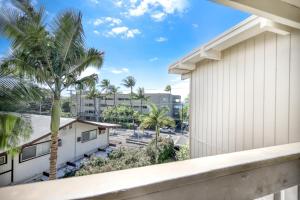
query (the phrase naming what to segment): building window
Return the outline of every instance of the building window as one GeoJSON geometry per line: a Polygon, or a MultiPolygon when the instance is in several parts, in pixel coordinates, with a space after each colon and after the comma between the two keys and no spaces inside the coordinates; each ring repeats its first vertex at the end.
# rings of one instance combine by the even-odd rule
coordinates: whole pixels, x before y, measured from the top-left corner
{"type": "Polygon", "coordinates": [[[38,144],[26,147],[22,149],[21,155],[20,159],[21,158],[20,162],[24,162],[24,161],[28,160],[45,155],[50,153],[50,142],[43,142],[38,144]]]}
{"type": "Polygon", "coordinates": [[[90,130],[92,131],[87,131],[82,133],[82,140],[81,138],[82,143],[85,142],[96,139],[97,137],[97,131],[95,130],[90,130]]]}
{"type": "Polygon", "coordinates": [[[0,165],[3,165],[7,163],[7,156],[6,155],[2,155],[1,157],[0,155],[0,165]]]}

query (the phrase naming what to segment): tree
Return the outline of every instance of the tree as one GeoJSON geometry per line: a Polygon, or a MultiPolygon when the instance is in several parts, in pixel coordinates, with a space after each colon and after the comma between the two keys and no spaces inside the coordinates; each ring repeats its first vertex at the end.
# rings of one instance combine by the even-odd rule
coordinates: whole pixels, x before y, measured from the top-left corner
{"type": "Polygon", "coordinates": [[[113,95],[114,101],[114,106],[116,106],[116,94],[120,93],[119,92],[119,87],[113,86],[115,85],[110,85],[109,88],[109,94],[112,95],[113,95]]]}
{"type": "Polygon", "coordinates": [[[175,127],[175,122],[172,118],[167,115],[168,111],[168,108],[165,107],[159,108],[154,104],[150,104],[151,109],[149,113],[143,118],[141,124],[140,123],[141,128],[151,128],[151,127],[155,128],[156,136],[155,141],[156,139],[156,147],[157,149],[157,144],[158,138],[160,134],[160,128],[167,126],[174,127],[175,127]]]}
{"type": "Polygon", "coordinates": [[[70,113],[71,111],[70,102],[68,101],[66,101],[62,103],[62,111],[66,113],[70,113]]]}
{"type": "Polygon", "coordinates": [[[134,87],[136,83],[136,79],[132,76],[129,76],[124,79],[122,84],[127,88],[130,88],[130,105],[132,109],[132,105],[133,91],[133,87],[134,87]]]}
{"type": "Polygon", "coordinates": [[[168,92],[169,92],[169,96],[168,100],[169,102],[169,106],[171,106],[171,94],[172,90],[171,85],[167,85],[165,88],[165,91],[168,92]]]}
{"type": "Polygon", "coordinates": [[[107,79],[103,79],[101,82],[100,86],[104,92],[105,94],[104,93],[105,103],[106,108],[107,106],[107,98],[106,98],[109,92],[110,86],[110,81],[107,79]]]}
{"type": "Polygon", "coordinates": [[[11,55],[5,58],[1,64],[5,67],[13,69],[24,77],[28,77],[37,82],[48,86],[52,92],[53,98],[51,113],[51,123],[50,127],[51,131],[50,162],[50,173],[49,180],[56,179],[57,163],[58,137],[58,133],[60,125],[61,105],[61,92],[68,87],[79,84],[83,84],[88,85],[97,80],[97,75],[95,74],[79,79],[80,75],[88,66],[101,67],[103,59],[103,53],[95,49],[86,49],[84,45],[84,33],[82,25],[82,15],[80,12],[68,11],[63,12],[56,17],[51,26],[44,24],[44,9],[41,8],[37,10],[27,1],[16,0],[11,2],[18,8],[13,10],[5,8],[0,11],[0,23],[1,33],[11,40],[11,55]]]}
{"type": "Polygon", "coordinates": [[[138,88],[137,92],[134,97],[136,98],[134,99],[140,100],[140,111],[142,115],[143,104],[143,101],[148,101],[149,97],[148,98],[145,94],[144,88],[138,88]]]}
{"type": "Polygon", "coordinates": [[[96,121],[99,121],[99,114],[96,104],[96,99],[100,97],[100,92],[97,90],[95,85],[92,85],[90,88],[89,92],[87,96],[89,99],[93,99],[94,109],[96,121]]]}

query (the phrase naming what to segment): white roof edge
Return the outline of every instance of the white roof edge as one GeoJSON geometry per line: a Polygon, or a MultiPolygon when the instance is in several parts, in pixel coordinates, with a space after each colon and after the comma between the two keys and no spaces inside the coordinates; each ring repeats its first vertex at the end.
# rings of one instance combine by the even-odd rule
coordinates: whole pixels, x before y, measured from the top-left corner
{"type": "Polygon", "coordinates": [[[194,50],[190,53],[174,63],[170,65],[168,71],[173,74],[186,74],[195,69],[197,63],[201,61],[206,59],[215,60],[221,60],[221,51],[222,51],[232,46],[266,31],[268,31],[283,35],[289,34],[291,29],[291,28],[286,26],[258,16],[252,15],[223,33],[213,39],[200,47],[194,50]]]}

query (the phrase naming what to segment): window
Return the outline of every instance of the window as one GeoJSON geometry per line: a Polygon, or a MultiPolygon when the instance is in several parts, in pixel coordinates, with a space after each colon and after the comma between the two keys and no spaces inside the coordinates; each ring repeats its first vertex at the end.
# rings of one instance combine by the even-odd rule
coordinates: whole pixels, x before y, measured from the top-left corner
{"type": "Polygon", "coordinates": [[[0,155],[0,165],[3,165],[7,163],[7,159],[6,155],[2,155],[1,157],[0,155]]]}
{"type": "Polygon", "coordinates": [[[82,143],[85,142],[92,140],[97,138],[97,131],[95,130],[90,130],[92,131],[83,132],[82,135],[82,140],[81,138],[82,143]]]}
{"type": "Polygon", "coordinates": [[[22,161],[30,159],[36,157],[36,145],[32,146],[26,147],[22,150],[22,161]]]}
{"type": "Polygon", "coordinates": [[[50,153],[50,142],[43,142],[38,144],[26,147],[22,150],[21,155],[21,162],[35,158],[41,156],[45,155],[50,153]]]}

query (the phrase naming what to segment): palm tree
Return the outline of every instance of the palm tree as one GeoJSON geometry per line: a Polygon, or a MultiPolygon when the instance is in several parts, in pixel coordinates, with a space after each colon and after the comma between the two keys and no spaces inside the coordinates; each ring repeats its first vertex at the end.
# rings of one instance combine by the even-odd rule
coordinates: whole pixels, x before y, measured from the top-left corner
{"type": "Polygon", "coordinates": [[[2,67],[0,70],[0,110],[5,110],[9,112],[0,112],[0,151],[8,151],[12,155],[18,151],[18,147],[21,141],[25,141],[29,138],[32,131],[31,126],[30,120],[22,115],[15,113],[11,113],[8,111],[13,111],[16,104],[21,104],[26,103],[32,101],[39,101],[42,97],[42,92],[40,88],[33,84],[24,80],[22,80],[12,75],[2,71],[2,67]]]}
{"type": "Polygon", "coordinates": [[[93,102],[94,106],[94,110],[96,118],[96,121],[99,121],[99,113],[97,109],[96,102],[96,100],[99,96],[100,98],[100,92],[97,90],[95,85],[92,85],[90,88],[89,92],[87,96],[87,98],[92,99],[93,99],[94,103],[93,102]]]}
{"type": "Polygon", "coordinates": [[[138,88],[137,93],[135,95],[135,99],[140,100],[140,111],[142,115],[143,112],[142,110],[143,106],[143,101],[146,101],[150,98],[146,96],[145,97],[145,93],[144,88],[138,88]]]}
{"type": "MultiPolygon", "coordinates": [[[[82,113],[82,92],[84,89],[84,84],[82,83],[78,83],[80,84],[76,85],[76,90],[79,90],[79,107],[77,106],[76,105],[77,109],[77,117],[80,117],[82,113]]],[[[77,93],[76,91],[76,95],[77,97],[77,93]]]]}
{"type": "Polygon", "coordinates": [[[100,86],[103,90],[105,94],[104,93],[105,103],[106,108],[107,106],[107,98],[106,98],[109,92],[110,86],[110,81],[107,79],[103,79],[101,82],[100,86]]]}
{"type": "Polygon", "coordinates": [[[109,88],[109,94],[112,95],[113,95],[114,101],[114,106],[116,106],[116,94],[120,93],[119,92],[119,87],[113,86],[115,85],[110,85],[109,88]]]}
{"type": "Polygon", "coordinates": [[[51,113],[51,123],[50,127],[51,131],[50,162],[49,180],[56,179],[57,165],[58,133],[60,125],[61,105],[61,92],[65,89],[69,87],[80,83],[88,85],[96,81],[98,77],[94,74],[80,79],[80,75],[87,67],[92,66],[100,68],[103,60],[103,53],[95,49],[86,49],[84,45],[84,33],[82,25],[82,15],[80,12],[68,11],[63,12],[54,19],[52,26],[44,25],[44,8],[37,10],[27,1],[16,0],[11,2],[18,8],[12,11],[6,8],[1,10],[0,21],[1,33],[11,40],[12,47],[12,51],[11,55],[5,58],[1,65],[15,70],[25,77],[29,77],[37,82],[48,86],[52,92],[53,98],[51,113]]]}
{"type": "Polygon", "coordinates": [[[132,110],[132,105],[133,91],[133,87],[134,87],[136,83],[136,80],[133,76],[130,76],[126,77],[123,81],[123,83],[121,84],[127,88],[130,88],[130,104],[132,110]]]}
{"type": "Polygon", "coordinates": [[[155,138],[156,142],[156,150],[157,148],[157,144],[158,138],[160,134],[160,128],[163,127],[167,126],[174,127],[175,125],[173,118],[172,118],[167,115],[168,111],[168,108],[165,107],[159,108],[154,104],[150,104],[151,111],[150,109],[150,111],[144,118],[143,117],[140,125],[142,129],[154,127],[155,128],[156,136],[155,138]]]}
{"type": "Polygon", "coordinates": [[[167,85],[165,88],[165,91],[168,92],[169,92],[169,98],[168,96],[169,106],[167,107],[171,106],[171,94],[172,90],[171,85],[167,85]]]}

